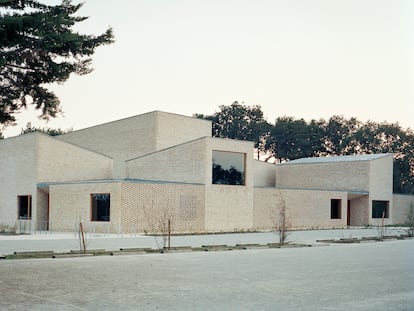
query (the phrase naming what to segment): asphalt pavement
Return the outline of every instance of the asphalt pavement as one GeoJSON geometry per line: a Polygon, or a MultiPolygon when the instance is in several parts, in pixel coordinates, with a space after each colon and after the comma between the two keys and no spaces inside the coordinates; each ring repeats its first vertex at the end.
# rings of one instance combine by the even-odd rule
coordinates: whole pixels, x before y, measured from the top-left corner
{"type": "MultiPolygon", "coordinates": [[[[350,310],[355,311],[414,310],[414,240],[392,240],[394,241],[295,248],[225,251],[221,252],[197,252],[49,259],[0,260],[0,310],[198,310],[350,310]]],[[[238,241],[242,238],[233,236],[231,242],[238,241]]]]}

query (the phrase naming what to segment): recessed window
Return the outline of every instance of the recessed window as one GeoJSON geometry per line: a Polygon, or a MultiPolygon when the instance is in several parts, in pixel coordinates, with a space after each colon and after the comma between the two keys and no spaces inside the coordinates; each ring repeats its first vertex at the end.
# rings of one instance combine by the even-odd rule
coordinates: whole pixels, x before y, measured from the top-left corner
{"type": "Polygon", "coordinates": [[[389,218],[389,201],[372,200],[372,218],[389,218]]]}
{"type": "Polygon", "coordinates": [[[32,199],[31,195],[20,195],[22,196],[18,196],[18,219],[31,219],[32,211],[32,199]]]}
{"type": "Polygon", "coordinates": [[[91,194],[91,221],[110,221],[110,194],[105,193],[103,194],[91,194]]]}
{"type": "Polygon", "coordinates": [[[220,151],[213,151],[212,179],[212,184],[235,185],[245,185],[245,161],[246,155],[243,153],[228,152],[220,151]]]}
{"type": "Polygon", "coordinates": [[[341,205],[342,200],[340,199],[331,199],[331,219],[341,219],[341,205]]]}

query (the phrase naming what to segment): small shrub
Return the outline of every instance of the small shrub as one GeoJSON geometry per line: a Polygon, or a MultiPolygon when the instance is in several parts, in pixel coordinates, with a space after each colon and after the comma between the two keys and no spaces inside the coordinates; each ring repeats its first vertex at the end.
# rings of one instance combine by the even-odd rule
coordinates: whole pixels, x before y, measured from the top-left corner
{"type": "Polygon", "coordinates": [[[0,223],[0,234],[6,234],[4,233],[15,234],[16,232],[15,227],[8,225],[9,224],[0,223]]]}

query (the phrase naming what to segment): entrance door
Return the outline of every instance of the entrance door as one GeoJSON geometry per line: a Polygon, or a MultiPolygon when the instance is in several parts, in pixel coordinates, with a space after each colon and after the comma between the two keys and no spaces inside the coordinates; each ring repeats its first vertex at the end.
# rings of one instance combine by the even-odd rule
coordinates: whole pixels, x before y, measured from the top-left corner
{"type": "Polygon", "coordinates": [[[347,200],[347,226],[350,226],[350,215],[351,217],[350,213],[351,201],[349,200],[347,200]]]}

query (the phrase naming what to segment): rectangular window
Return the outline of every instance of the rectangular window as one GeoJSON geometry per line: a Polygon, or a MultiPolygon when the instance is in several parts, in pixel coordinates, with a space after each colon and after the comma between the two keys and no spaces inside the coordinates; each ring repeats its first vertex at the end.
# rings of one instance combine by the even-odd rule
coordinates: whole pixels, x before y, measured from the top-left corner
{"type": "Polygon", "coordinates": [[[22,196],[18,196],[18,219],[31,219],[32,211],[32,199],[31,195],[20,195],[22,196]]]}
{"type": "Polygon", "coordinates": [[[340,199],[331,199],[331,219],[341,219],[341,205],[342,200],[340,199]]]}
{"type": "Polygon", "coordinates": [[[212,162],[212,184],[233,185],[245,185],[245,162],[246,154],[242,153],[219,151],[213,151],[212,156],[213,157],[212,162]]]}
{"type": "Polygon", "coordinates": [[[91,221],[110,221],[110,194],[100,193],[102,194],[91,194],[91,221]]]}
{"type": "Polygon", "coordinates": [[[384,217],[385,218],[389,218],[389,201],[372,200],[372,218],[380,218],[384,217]]]}

